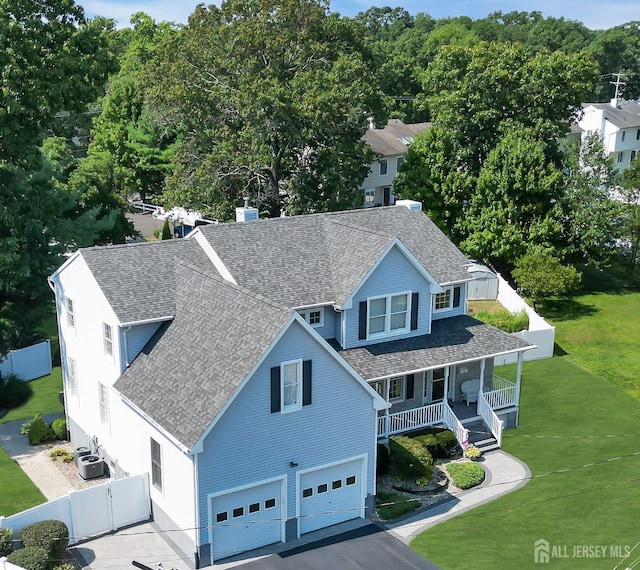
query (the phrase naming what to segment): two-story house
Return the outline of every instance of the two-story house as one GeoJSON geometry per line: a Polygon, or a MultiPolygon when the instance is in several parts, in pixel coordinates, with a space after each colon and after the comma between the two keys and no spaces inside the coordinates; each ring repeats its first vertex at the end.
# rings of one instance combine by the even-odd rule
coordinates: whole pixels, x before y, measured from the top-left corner
{"type": "Polygon", "coordinates": [[[618,170],[627,169],[640,153],[640,104],[636,101],[626,101],[619,99],[612,99],[610,103],[586,103],[582,105],[583,111],[578,123],[582,131],[583,139],[594,134],[598,134],[602,141],[606,155],[614,157],[614,165],[618,170]]]}
{"type": "Polygon", "coordinates": [[[528,350],[529,344],[466,316],[467,259],[423,213],[399,206],[197,227],[186,239],[79,250],[50,277],[56,296],[64,375],[65,407],[72,440],[78,446],[89,445],[105,458],[112,477],[148,472],[154,519],[199,568],[225,557],[372,513],[374,507],[376,444],[393,434],[433,425],[450,426],[463,448],[468,441],[467,422],[482,419],[499,439],[503,426],[517,423],[520,380],[513,384],[492,375],[494,356],[528,350]]]}
{"type": "Polygon", "coordinates": [[[394,192],[394,182],[406,154],[408,146],[413,142],[414,137],[423,133],[432,124],[427,122],[411,124],[406,124],[398,119],[392,119],[381,129],[377,129],[371,120],[370,127],[362,138],[371,148],[378,158],[371,166],[368,174],[360,187],[363,193],[363,207],[385,206],[394,204],[396,199],[394,192]]]}

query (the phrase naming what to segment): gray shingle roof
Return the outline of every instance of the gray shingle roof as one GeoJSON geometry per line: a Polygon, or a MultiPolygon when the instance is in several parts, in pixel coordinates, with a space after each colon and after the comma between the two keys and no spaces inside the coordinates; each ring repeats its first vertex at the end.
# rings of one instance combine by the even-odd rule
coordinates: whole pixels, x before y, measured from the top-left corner
{"type": "Polygon", "coordinates": [[[81,249],[80,253],[103,291],[121,323],[133,322],[175,315],[175,268],[181,260],[197,266],[208,267],[211,263],[198,244],[190,240],[167,240],[165,241],[136,243],[126,245],[88,248],[81,249]]]}
{"type": "Polygon", "coordinates": [[[432,322],[432,334],[381,343],[364,347],[337,351],[366,380],[378,379],[426,369],[443,367],[458,362],[474,360],[508,352],[519,351],[533,346],[531,344],[467,316],[460,316],[432,322]]]}
{"type": "Polygon", "coordinates": [[[204,432],[288,321],[292,312],[209,273],[188,265],[181,265],[176,269],[177,281],[177,299],[176,316],[172,323],[158,332],[115,384],[115,388],[144,412],[190,449],[204,432]]]}
{"type": "Polygon", "coordinates": [[[583,104],[583,108],[585,107],[592,106],[598,109],[604,110],[605,118],[620,129],[636,127],[640,127],[640,104],[634,101],[621,101],[620,108],[616,108],[609,103],[591,103],[583,104]]]}
{"type": "Polygon", "coordinates": [[[383,156],[405,155],[408,145],[412,142],[414,137],[424,132],[431,124],[427,122],[423,123],[406,124],[398,119],[391,119],[383,129],[374,129],[370,128],[363,136],[363,140],[371,147],[373,151],[383,156]]]}
{"type": "Polygon", "coordinates": [[[201,227],[200,230],[238,283],[249,290],[258,291],[285,306],[297,307],[326,302],[340,304],[350,293],[396,235],[431,275],[441,284],[467,280],[469,276],[465,269],[466,258],[422,212],[413,212],[399,205],[383,208],[376,208],[262,220],[241,224],[225,224],[201,227]]]}

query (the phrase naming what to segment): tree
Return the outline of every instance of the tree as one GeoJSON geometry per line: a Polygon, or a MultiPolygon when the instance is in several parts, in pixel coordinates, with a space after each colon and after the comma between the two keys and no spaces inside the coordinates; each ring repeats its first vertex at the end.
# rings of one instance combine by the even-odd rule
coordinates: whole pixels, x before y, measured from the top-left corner
{"type": "Polygon", "coordinates": [[[464,251],[470,256],[510,266],[533,245],[550,245],[560,232],[559,218],[556,206],[562,192],[562,173],[548,160],[545,142],[539,140],[534,129],[515,124],[506,126],[506,131],[483,165],[463,220],[466,238],[461,244],[464,251]]]}
{"type": "Polygon", "coordinates": [[[168,56],[148,67],[154,88],[154,105],[183,135],[176,166],[164,196],[165,202],[204,208],[220,219],[227,219],[244,194],[269,215],[279,215],[282,209],[292,212],[331,210],[354,204],[359,199],[358,182],[364,178],[372,158],[361,139],[367,127],[367,115],[383,119],[383,100],[373,71],[368,68],[363,27],[352,21],[328,14],[328,3],[323,0],[228,0],[217,6],[198,6],[176,39],[165,45],[168,56]]]}
{"type": "Polygon", "coordinates": [[[575,289],[580,285],[581,275],[572,265],[564,266],[556,257],[543,249],[539,248],[521,257],[517,262],[512,274],[518,285],[519,291],[533,302],[534,309],[544,300],[552,296],[562,296],[575,289]]]}
{"type": "Polygon", "coordinates": [[[624,170],[620,191],[622,203],[622,229],[621,233],[622,243],[622,254],[628,265],[628,277],[629,283],[632,283],[635,276],[635,272],[640,256],[640,157],[634,160],[628,169],[624,170]]]}
{"type": "Polygon", "coordinates": [[[114,69],[115,61],[109,49],[109,33],[113,28],[113,22],[103,19],[85,20],[82,8],[67,0],[0,0],[0,40],[4,48],[0,53],[0,133],[0,159],[21,166],[27,166],[37,170],[40,159],[39,148],[57,113],[61,111],[81,111],[86,103],[96,99],[109,73],[114,69]]]}

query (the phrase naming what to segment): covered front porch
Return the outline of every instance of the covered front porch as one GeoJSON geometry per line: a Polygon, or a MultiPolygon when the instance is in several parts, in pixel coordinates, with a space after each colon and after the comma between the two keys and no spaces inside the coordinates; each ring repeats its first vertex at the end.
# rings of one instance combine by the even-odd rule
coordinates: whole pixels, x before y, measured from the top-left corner
{"type": "Polygon", "coordinates": [[[379,439],[432,426],[446,427],[454,433],[461,447],[466,448],[469,443],[468,425],[481,421],[500,446],[503,429],[517,426],[523,354],[532,345],[465,315],[433,322],[431,334],[339,351],[344,359],[363,376],[389,404],[389,408],[379,413],[377,424],[377,434],[379,439]],[[516,382],[511,382],[493,373],[494,357],[516,352],[518,360],[516,382]]]}

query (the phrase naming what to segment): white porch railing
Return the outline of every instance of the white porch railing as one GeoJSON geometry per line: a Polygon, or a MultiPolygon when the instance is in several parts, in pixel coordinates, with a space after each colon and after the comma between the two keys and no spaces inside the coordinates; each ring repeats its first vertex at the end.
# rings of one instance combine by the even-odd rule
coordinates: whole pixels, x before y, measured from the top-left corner
{"type": "Polygon", "coordinates": [[[516,384],[504,378],[494,374],[492,376],[492,386],[493,390],[499,390],[513,387],[515,389],[516,384]]]}
{"type": "Polygon", "coordinates": [[[446,426],[449,429],[453,432],[458,442],[463,450],[468,446],[468,430],[464,427],[446,401],[443,401],[443,422],[446,426]]]}
{"type": "Polygon", "coordinates": [[[468,430],[464,427],[446,401],[396,413],[378,417],[378,438],[385,438],[400,433],[436,425],[444,425],[453,432],[458,442],[463,449],[468,446],[468,430]]]}
{"type": "Polygon", "coordinates": [[[489,428],[496,440],[498,447],[501,447],[502,432],[504,428],[504,422],[500,420],[488,403],[487,398],[485,393],[480,393],[477,405],[477,409],[484,422],[489,428]]]}
{"type": "Polygon", "coordinates": [[[399,433],[409,431],[442,423],[442,403],[438,403],[378,417],[378,437],[387,437],[399,433]]]}
{"type": "Polygon", "coordinates": [[[516,406],[517,404],[516,384],[513,383],[499,376],[493,375],[492,382],[494,390],[484,392],[487,403],[492,410],[508,407],[516,406]]]}

